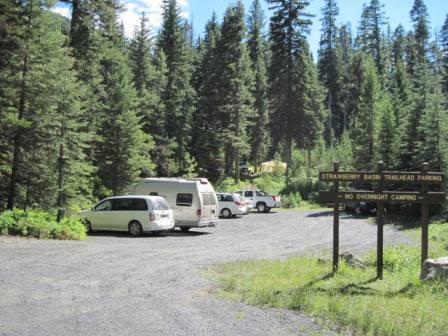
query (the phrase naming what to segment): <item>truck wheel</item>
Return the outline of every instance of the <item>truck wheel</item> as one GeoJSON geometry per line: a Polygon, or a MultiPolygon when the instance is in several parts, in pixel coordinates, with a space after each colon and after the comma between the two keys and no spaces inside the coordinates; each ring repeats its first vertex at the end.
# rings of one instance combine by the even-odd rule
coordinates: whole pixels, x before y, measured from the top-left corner
{"type": "Polygon", "coordinates": [[[129,231],[129,234],[134,237],[136,237],[142,235],[143,231],[141,224],[137,221],[132,221],[133,222],[130,222],[128,227],[129,231]]]}
{"type": "Polygon", "coordinates": [[[230,218],[232,215],[231,211],[229,209],[225,208],[226,209],[222,209],[221,214],[222,217],[226,218],[230,218]]]}
{"type": "Polygon", "coordinates": [[[271,209],[272,208],[266,207],[264,211],[265,213],[269,213],[271,209]]]}
{"type": "Polygon", "coordinates": [[[183,232],[187,232],[192,228],[190,227],[180,227],[181,231],[183,232]]]}
{"type": "Polygon", "coordinates": [[[258,203],[256,206],[257,211],[260,213],[261,213],[265,212],[266,208],[266,204],[264,203],[258,203]]]}

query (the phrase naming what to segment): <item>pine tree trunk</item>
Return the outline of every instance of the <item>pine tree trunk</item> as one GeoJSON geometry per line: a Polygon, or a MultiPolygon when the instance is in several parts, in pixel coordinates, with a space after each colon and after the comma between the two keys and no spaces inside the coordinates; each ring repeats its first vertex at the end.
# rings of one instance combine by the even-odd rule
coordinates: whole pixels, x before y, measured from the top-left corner
{"type": "Polygon", "coordinates": [[[64,216],[64,211],[63,207],[64,199],[63,181],[64,173],[63,175],[64,167],[64,148],[62,143],[61,142],[59,150],[58,167],[58,192],[57,205],[58,209],[57,218],[57,222],[60,222],[64,216]]]}
{"type": "Polygon", "coordinates": [[[290,167],[292,163],[292,138],[291,136],[287,136],[285,139],[285,142],[284,155],[287,165],[286,174],[290,173],[289,172],[290,167]]]}
{"type": "MultiPolygon", "coordinates": [[[[10,182],[9,186],[8,195],[7,209],[13,209],[15,204],[16,194],[16,190],[20,160],[20,154],[22,143],[22,134],[23,132],[22,127],[19,126],[16,131],[13,142],[13,159],[11,169],[10,182]]],[[[26,86],[26,78],[28,71],[28,55],[25,54],[23,62],[21,84],[19,107],[18,121],[20,122],[24,118],[25,112],[25,99],[27,87],[26,86]]]]}
{"type": "MultiPolygon", "coordinates": [[[[239,144],[236,144],[234,150],[234,154],[235,174],[235,182],[239,184],[240,178],[240,165],[239,148],[239,144]]],[[[239,129],[240,131],[240,120],[239,109],[237,109],[236,121],[235,126],[235,138],[239,140],[236,141],[239,141],[240,134],[239,129]]]]}
{"type": "Polygon", "coordinates": [[[309,180],[311,176],[312,159],[312,155],[311,150],[309,147],[307,150],[307,179],[309,180]]]}

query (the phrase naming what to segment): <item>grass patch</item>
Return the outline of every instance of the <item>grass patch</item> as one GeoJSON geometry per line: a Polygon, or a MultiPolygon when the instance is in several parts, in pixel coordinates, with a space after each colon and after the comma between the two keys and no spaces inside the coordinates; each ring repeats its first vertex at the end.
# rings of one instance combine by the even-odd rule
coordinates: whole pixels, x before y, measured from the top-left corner
{"type": "Polygon", "coordinates": [[[41,239],[82,240],[86,238],[86,228],[79,218],[65,218],[59,223],[56,222],[54,215],[44,211],[37,210],[25,211],[16,209],[12,211],[6,211],[0,214],[0,234],[16,235],[41,239]]]}
{"type": "MultiPolygon", "coordinates": [[[[434,282],[424,283],[419,280],[419,266],[420,250],[406,245],[384,250],[385,269],[384,280],[376,281],[375,252],[368,254],[364,260],[369,267],[365,270],[355,269],[341,262],[339,273],[333,276],[329,273],[331,269],[331,263],[320,263],[313,257],[295,257],[284,260],[265,260],[230,263],[217,266],[214,275],[220,285],[221,293],[227,297],[244,300],[249,304],[291,309],[304,312],[335,325],[353,330],[358,334],[375,335],[425,335],[438,336],[447,335],[448,325],[448,283],[434,282]]],[[[431,248],[431,255],[436,256],[447,255],[448,225],[439,223],[430,226],[431,248]]]]}

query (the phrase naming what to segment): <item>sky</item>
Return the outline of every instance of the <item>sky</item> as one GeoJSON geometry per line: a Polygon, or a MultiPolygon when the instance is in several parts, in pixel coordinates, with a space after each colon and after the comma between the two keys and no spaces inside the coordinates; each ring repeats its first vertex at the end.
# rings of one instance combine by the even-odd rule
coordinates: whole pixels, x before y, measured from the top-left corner
{"type": "MultiPolygon", "coordinates": [[[[236,2],[236,0],[178,0],[181,10],[182,16],[192,22],[195,36],[202,34],[206,23],[211,17],[214,11],[221,21],[224,11],[228,5],[236,2]]],[[[130,37],[138,20],[139,15],[143,11],[148,14],[151,26],[155,32],[160,26],[161,20],[161,8],[162,0],[125,0],[127,10],[121,15],[121,19],[125,27],[126,35],[130,37]]],[[[392,29],[401,23],[409,31],[412,27],[409,13],[412,7],[414,0],[384,0],[380,2],[385,3],[385,11],[392,29]]],[[[338,0],[339,12],[338,23],[351,23],[353,31],[355,32],[360,19],[363,3],[369,2],[369,0],[338,0]]],[[[440,30],[448,14],[448,0],[425,0],[425,3],[428,8],[432,32],[440,30]]],[[[320,14],[325,0],[309,0],[310,4],[306,12],[315,15],[311,32],[309,36],[309,41],[315,57],[319,46],[320,32],[320,14]]],[[[53,10],[65,16],[70,16],[70,9],[60,4],[53,10]]],[[[266,28],[268,23],[269,13],[268,5],[266,1],[262,1],[265,10],[266,22],[266,28]]],[[[247,13],[253,0],[243,0],[247,13]]]]}

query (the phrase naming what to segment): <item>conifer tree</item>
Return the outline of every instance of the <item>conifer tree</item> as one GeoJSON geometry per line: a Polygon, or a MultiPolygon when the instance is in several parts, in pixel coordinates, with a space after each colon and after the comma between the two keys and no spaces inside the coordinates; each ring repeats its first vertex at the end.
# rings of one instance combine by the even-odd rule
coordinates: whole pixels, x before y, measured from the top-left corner
{"type": "Polygon", "coordinates": [[[361,50],[373,56],[379,74],[382,75],[384,71],[384,64],[382,48],[383,47],[382,34],[382,29],[386,22],[385,15],[383,9],[384,5],[380,4],[379,0],[371,0],[368,6],[364,6],[358,34],[358,44],[361,50]]]}
{"type": "Polygon", "coordinates": [[[396,65],[399,61],[403,62],[404,61],[405,45],[405,32],[403,27],[400,23],[400,25],[398,25],[393,34],[392,50],[393,60],[396,65]]]}
{"type": "Polygon", "coordinates": [[[392,167],[395,163],[395,156],[394,158],[396,139],[395,141],[396,133],[396,126],[397,126],[393,108],[389,95],[383,91],[380,94],[376,120],[378,125],[376,126],[377,130],[377,134],[375,134],[376,140],[376,146],[375,151],[377,154],[377,161],[383,161],[386,167],[392,167]]]}
{"type": "Polygon", "coordinates": [[[448,96],[448,13],[440,33],[440,40],[442,56],[442,61],[444,70],[443,81],[443,89],[444,93],[448,96]]]}
{"type": "MultiPolygon", "coordinates": [[[[137,116],[137,94],[132,83],[132,74],[127,64],[128,55],[125,53],[124,42],[120,42],[123,37],[117,20],[119,7],[115,1],[111,1],[110,5],[101,8],[99,30],[108,53],[102,58],[102,74],[104,91],[101,102],[103,107],[97,132],[99,137],[95,147],[95,161],[101,183],[105,188],[107,192],[117,195],[127,186],[140,176],[147,176],[151,174],[154,167],[149,154],[153,146],[152,138],[149,134],[145,134],[142,129],[141,117],[137,116]]],[[[97,193],[103,193],[99,189],[97,193]]]]}
{"type": "Polygon", "coordinates": [[[200,45],[201,60],[195,76],[195,84],[198,96],[198,102],[193,117],[192,152],[198,164],[198,172],[203,176],[207,177],[214,182],[219,180],[222,176],[224,172],[224,155],[222,145],[221,128],[219,127],[218,112],[220,97],[219,85],[220,77],[219,65],[220,59],[218,58],[217,45],[220,35],[220,28],[215,13],[206,25],[204,37],[200,45]]]}
{"type": "Polygon", "coordinates": [[[272,57],[269,69],[270,97],[273,115],[271,120],[272,130],[273,149],[277,150],[281,142],[284,146],[284,157],[288,165],[291,165],[293,139],[303,135],[304,124],[303,103],[299,98],[298,92],[304,90],[303,75],[305,70],[299,60],[300,55],[304,50],[304,43],[305,35],[309,32],[310,20],[311,16],[304,11],[310,2],[299,0],[268,0],[275,14],[271,17],[270,30],[271,51],[272,57]]]}
{"type": "Polygon", "coordinates": [[[426,54],[428,47],[428,43],[430,35],[429,30],[429,17],[426,5],[424,4],[424,0],[415,0],[412,8],[410,13],[411,19],[414,24],[414,34],[416,45],[417,52],[419,63],[423,63],[426,59],[426,54]]]}
{"type": "Polygon", "coordinates": [[[154,146],[151,150],[151,157],[156,167],[157,174],[161,176],[170,176],[172,172],[177,171],[177,165],[175,161],[174,152],[176,146],[173,140],[168,139],[165,130],[165,109],[161,99],[163,93],[163,89],[166,85],[166,63],[163,51],[153,56],[152,49],[150,32],[148,26],[148,20],[144,13],[143,13],[138,24],[135,29],[133,38],[130,43],[130,64],[133,75],[133,80],[137,93],[138,98],[137,107],[137,114],[141,120],[143,130],[146,134],[151,135],[154,141],[154,146]]]}
{"type": "Polygon", "coordinates": [[[163,17],[162,26],[158,40],[158,46],[159,52],[163,52],[166,58],[167,72],[167,76],[166,85],[162,97],[162,102],[166,110],[165,119],[165,129],[168,139],[174,140],[176,144],[175,155],[179,168],[179,172],[173,171],[170,175],[178,173],[181,175],[187,167],[186,157],[191,139],[191,120],[195,102],[195,93],[191,84],[193,69],[189,61],[190,56],[189,52],[190,50],[186,36],[185,26],[182,22],[177,0],[164,0],[163,5],[163,17]]]}
{"type": "Polygon", "coordinates": [[[363,79],[361,83],[358,110],[352,130],[352,134],[356,164],[356,168],[367,170],[372,169],[374,160],[375,148],[375,122],[379,105],[380,95],[380,85],[378,81],[378,77],[374,61],[371,56],[366,56],[362,63],[363,79]]]}
{"type": "Polygon", "coordinates": [[[240,177],[240,158],[244,155],[248,155],[247,140],[247,134],[248,122],[253,114],[253,98],[251,93],[253,84],[253,79],[250,67],[250,59],[246,46],[243,42],[246,29],[244,19],[245,17],[243,3],[239,1],[233,6],[229,6],[226,11],[221,29],[220,38],[217,45],[217,49],[220,66],[219,69],[220,73],[219,90],[220,95],[218,111],[218,118],[220,121],[221,128],[225,136],[225,173],[230,174],[233,170],[236,182],[240,177]]]}
{"type": "Polygon", "coordinates": [[[417,147],[418,148],[416,158],[418,160],[415,165],[420,165],[424,162],[428,162],[432,171],[444,171],[448,162],[445,150],[448,130],[448,103],[446,98],[443,94],[440,84],[441,80],[440,74],[432,74],[424,77],[426,81],[425,86],[425,95],[422,99],[422,115],[418,126],[418,130],[421,135],[417,147]]]}
{"type": "Polygon", "coordinates": [[[251,66],[255,82],[252,90],[252,94],[254,98],[254,106],[255,112],[253,120],[253,126],[249,129],[251,150],[249,157],[250,160],[257,168],[266,157],[270,144],[268,128],[269,120],[269,113],[267,103],[267,80],[266,57],[266,43],[263,32],[264,24],[264,14],[262,9],[260,0],[254,0],[250,12],[248,19],[248,46],[251,62],[251,66]]]}
{"type": "MultiPolygon", "coordinates": [[[[344,133],[349,128],[350,124],[349,119],[351,111],[350,102],[353,83],[351,79],[351,74],[352,70],[351,63],[353,60],[353,45],[350,25],[343,25],[338,29],[337,47],[336,51],[340,65],[340,73],[338,81],[338,86],[339,88],[337,97],[339,116],[338,124],[340,128],[338,133],[344,133]]],[[[327,127],[325,137],[328,139],[330,134],[327,127]]]]}

